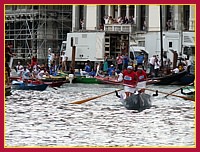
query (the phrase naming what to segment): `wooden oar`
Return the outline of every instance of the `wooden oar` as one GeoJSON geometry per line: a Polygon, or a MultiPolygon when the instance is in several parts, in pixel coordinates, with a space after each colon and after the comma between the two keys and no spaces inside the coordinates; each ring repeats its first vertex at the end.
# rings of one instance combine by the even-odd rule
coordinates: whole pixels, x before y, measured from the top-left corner
{"type": "MultiPolygon", "coordinates": [[[[171,94],[169,95],[173,96],[185,99],[186,100],[194,101],[194,99],[186,97],[187,96],[181,96],[173,94],[171,94]]],[[[145,88],[145,90],[147,90],[155,92],[156,91],[148,88],[145,88]]],[[[157,93],[168,94],[170,93],[166,93],[164,92],[158,91],[159,92],[157,93]]]]}
{"type": "Polygon", "coordinates": [[[54,87],[50,87],[54,89],[54,90],[58,90],[58,89],[54,87]]]}
{"type": "Polygon", "coordinates": [[[165,96],[164,95],[165,98],[170,95],[176,92],[189,85],[192,85],[194,83],[190,83],[190,84],[183,86],[169,93],[165,96]]]}
{"type": "Polygon", "coordinates": [[[70,104],[81,104],[89,101],[92,100],[105,96],[111,94],[116,92],[114,91],[119,91],[124,89],[120,89],[118,90],[117,90],[107,93],[93,97],[86,99],[78,101],[73,102],[70,104]]]}

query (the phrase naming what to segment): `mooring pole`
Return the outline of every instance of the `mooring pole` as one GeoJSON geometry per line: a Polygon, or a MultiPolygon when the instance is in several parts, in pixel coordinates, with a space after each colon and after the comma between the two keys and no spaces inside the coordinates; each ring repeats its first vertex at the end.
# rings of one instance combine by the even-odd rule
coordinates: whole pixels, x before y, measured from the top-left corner
{"type": "Polygon", "coordinates": [[[75,71],[75,58],[76,50],[76,46],[74,44],[74,39],[75,38],[71,37],[71,41],[72,53],[72,61],[71,65],[72,71],[75,71]]]}
{"type": "Polygon", "coordinates": [[[76,50],[76,46],[72,46],[72,69],[74,72],[75,68],[75,56],[76,50]]]}
{"type": "Polygon", "coordinates": [[[160,40],[161,52],[160,56],[161,54],[161,70],[163,67],[163,28],[162,24],[163,26],[162,19],[162,5],[160,5],[160,36],[161,42],[160,40]]]}

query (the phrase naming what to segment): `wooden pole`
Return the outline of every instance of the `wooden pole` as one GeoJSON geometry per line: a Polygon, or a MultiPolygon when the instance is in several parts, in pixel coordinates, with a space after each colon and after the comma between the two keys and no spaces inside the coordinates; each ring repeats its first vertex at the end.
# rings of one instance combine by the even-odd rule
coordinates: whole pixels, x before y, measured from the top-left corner
{"type": "MultiPolygon", "coordinates": [[[[188,85],[184,85],[186,86],[183,86],[173,91],[165,96],[166,97],[178,91],[187,86],[188,86],[188,85]]],[[[194,84],[192,83],[188,84],[190,85],[194,84]]]]}
{"type": "MultiPolygon", "coordinates": [[[[194,99],[186,97],[187,96],[183,96],[172,94],[171,94],[164,92],[158,91],[158,93],[167,94],[167,95],[170,94],[168,95],[173,96],[185,99],[186,100],[194,101],[194,99]]],[[[147,90],[155,92],[157,91],[147,88],[144,89],[147,90]]]]}
{"type": "MultiPolygon", "coordinates": [[[[89,101],[92,100],[105,96],[116,92],[114,91],[107,93],[93,97],[82,100],[73,102],[70,104],[81,104],[89,101]]],[[[118,89],[120,90],[116,90],[119,91],[124,89],[118,89]]]]}
{"type": "Polygon", "coordinates": [[[76,50],[76,46],[72,46],[72,63],[71,65],[73,72],[75,68],[75,58],[76,50]]]}
{"type": "Polygon", "coordinates": [[[162,27],[163,29],[162,16],[162,5],[160,5],[160,41],[161,39],[160,43],[161,49],[161,55],[160,53],[161,57],[160,55],[161,59],[161,70],[163,67],[163,31],[162,27]]]}

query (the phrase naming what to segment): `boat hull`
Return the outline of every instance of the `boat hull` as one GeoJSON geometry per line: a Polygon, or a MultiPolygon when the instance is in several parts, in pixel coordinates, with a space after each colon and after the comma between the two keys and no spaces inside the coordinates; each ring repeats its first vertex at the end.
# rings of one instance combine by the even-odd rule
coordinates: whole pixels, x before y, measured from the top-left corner
{"type": "Polygon", "coordinates": [[[98,77],[98,76],[95,78],[103,84],[107,84],[118,85],[122,85],[123,84],[122,80],[121,82],[117,81],[118,80],[113,78],[107,77],[98,77]]]}
{"type": "Polygon", "coordinates": [[[187,87],[181,88],[181,92],[182,94],[187,96],[187,97],[195,100],[195,87],[193,86],[185,86],[187,87]]]}
{"type": "Polygon", "coordinates": [[[63,85],[63,84],[67,82],[68,81],[54,81],[50,82],[42,82],[45,84],[49,85],[51,87],[59,87],[63,85]]]}
{"type": "Polygon", "coordinates": [[[152,106],[151,97],[150,95],[144,93],[140,93],[138,94],[134,94],[131,96],[125,99],[123,99],[121,98],[120,100],[125,107],[126,109],[131,110],[138,110],[139,112],[149,108],[152,106]]]}
{"type": "Polygon", "coordinates": [[[73,83],[80,83],[93,84],[97,84],[101,83],[99,80],[94,77],[90,77],[88,78],[84,76],[77,76],[73,79],[73,83]]]}
{"type": "Polygon", "coordinates": [[[30,90],[43,91],[47,88],[48,84],[34,84],[30,83],[26,84],[22,82],[13,82],[12,87],[12,89],[17,90],[30,90]]]}
{"type": "Polygon", "coordinates": [[[10,86],[6,86],[5,89],[5,96],[10,96],[11,94],[11,87],[10,86]]]}
{"type": "MultiPolygon", "coordinates": [[[[180,86],[183,82],[181,84],[181,79],[186,75],[189,73],[186,71],[182,71],[184,72],[180,72],[175,74],[171,74],[160,78],[156,78],[151,81],[155,83],[153,84],[160,85],[164,85],[177,84],[179,81],[180,86]]],[[[182,81],[184,81],[183,79],[182,81]]]]}

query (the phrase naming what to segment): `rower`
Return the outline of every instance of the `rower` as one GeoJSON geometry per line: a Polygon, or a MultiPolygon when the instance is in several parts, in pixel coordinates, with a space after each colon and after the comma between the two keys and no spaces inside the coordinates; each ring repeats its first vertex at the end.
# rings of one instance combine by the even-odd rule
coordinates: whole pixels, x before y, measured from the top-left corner
{"type": "Polygon", "coordinates": [[[124,71],[123,74],[123,81],[124,89],[126,96],[127,97],[131,96],[134,92],[135,94],[136,88],[136,86],[138,82],[138,78],[136,73],[133,71],[133,67],[132,66],[128,66],[127,68],[128,69],[124,71]]]}
{"type": "Polygon", "coordinates": [[[147,75],[145,71],[143,69],[141,65],[139,65],[137,69],[136,73],[138,77],[137,89],[141,89],[137,91],[139,91],[141,94],[143,92],[144,93],[146,87],[147,75]]]}

